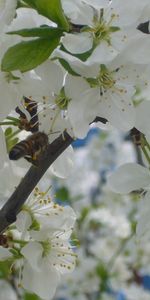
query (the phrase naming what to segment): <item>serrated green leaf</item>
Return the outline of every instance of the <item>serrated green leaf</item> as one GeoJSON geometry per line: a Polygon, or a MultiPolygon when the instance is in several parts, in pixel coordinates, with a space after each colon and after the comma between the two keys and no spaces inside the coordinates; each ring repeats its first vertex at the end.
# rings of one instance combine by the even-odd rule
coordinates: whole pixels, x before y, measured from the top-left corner
{"type": "Polygon", "coordinates": [[[49,38],[53,39],[57,36],[59,36],[63,35],[63,33],[62,29],[47,26],[43,26],[41,27],[31,28],[29,29],[27,28],[15,31],[11,31],[6,33],[11,35],[16,34],[21,36],[24,37],[34,37],[49,38]]]}
{"type": "Polygon", "coordinates": [[[34,8],[38,11],[38,13],[48,18],[52,21],[54,22],[64,29],[64,30],[69,31],[69,24],[63,12],[62,6],[60,0],[24,0],[27,4],[34,8]]]}
{"type": "Polygon", "coordinates": [[[22,42],[13,46],[8,49],[3,58],[1,67],[2,71],[9,71],[20,70],[21,72],[25,72],[35,68],[36,67],[42,63],[47,59],[57,46],[59,44],[60,36],[61,35],[59,35],[52,39],[43,39],[41,38],[33,40],[22,42]]]}

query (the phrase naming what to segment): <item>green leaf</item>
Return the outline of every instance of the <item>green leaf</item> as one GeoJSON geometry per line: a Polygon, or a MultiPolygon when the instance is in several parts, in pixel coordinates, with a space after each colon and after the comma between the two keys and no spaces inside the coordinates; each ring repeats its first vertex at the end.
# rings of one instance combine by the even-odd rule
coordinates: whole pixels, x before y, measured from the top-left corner
{"type": "Polygon", "coordinates": [[[40,300],[42,299],[37,296],[38,295],[26,293],[24,296],[24,300],[40,300]]]}
{"type": "Polygon", "coordinates": [[[49,38],[53,39],[57,36],[62,36],[63,34],[63,33],[62,29],[51,27],[46,26],[42,26],[42,27],[31,28],[29,29],[27,28],[15,31],[11,31],[6,33],[11,35],[16,34],[21,36],[24,37],[34,37],[49,38]]]}
{"type": "Polygon", "coordinates": [[[57,46],[59,44],[60,36],[61,35],[59,35],[52,39],[43,39],[41,38],[33,40],[22,42],[13,46],[8,49],[3,58],[1,67],[2,71],[9,71],[20,70],[21,72],[25,72],[35,68],[36,67],[42,63],[47,59],[57,46]]]}
{"type": "Polygon", "coordinates": [[[23,3],[21,2],[26,3],[31,7],[36,9],[35,0],[24,0],[19,2],[23,3]]]}
{"type": "Polygon", "coordinates": [[[56,191],[56,198],[58,198],[62,201],[69,201],[70,197],[69,191],[66,187],[62,187],[56,191]]]}
{"type": "Polygon", "coordinates": [[[30,7],[26,4],[25,4],[23,0],[18,0],[17,5],[17,9],[20,8],[24,7],[26,8],[30,7]]]}
{"type": "Polygon", "coordinates": [[[9,260],[5,260],[7,261],[0,262],[0,279],[2,279],[9,278],[10,274],[10,270],[12,262],[9,261],[9,260]]]}
{"type": "Polygon", "coordinates": [[[57,24],[64,29],[64,30],[69,31],[69,24],[63,12],[63,11],[60,0],[24,0],[27,4],[34,8],[38,11],[38,13],[48,18],[57,24]]]}

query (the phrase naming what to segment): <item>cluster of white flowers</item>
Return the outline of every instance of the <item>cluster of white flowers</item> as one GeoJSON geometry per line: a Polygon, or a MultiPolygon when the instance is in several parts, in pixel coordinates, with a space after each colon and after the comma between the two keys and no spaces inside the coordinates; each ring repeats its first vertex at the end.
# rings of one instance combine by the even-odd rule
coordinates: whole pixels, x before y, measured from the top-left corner
{"type": "Polygon", "coordinates": [[[40,192],[37,187],[34,192],[23,207],[20,213],[18,214],[16,222],[13,224],[13,228],[10,227],[6,234],[0,237],[3,243],[0,247],[0,261],[8,259],[20,269],[21,275],[19,285],[30,291],[35,293],[43,299],[49,299],[53,297],[57,286],[63,274],[71,272],[75,268],[76,255],[73,251],[69,240],[74,224],[76,217],[72,208],[68,206],[63,207],[53,202],[50,197],[43,192],[40,192]]]}
{"type": "MultiPolygon", "coordinates": [[[[102,129],[111,129],[113,133],[117,129],[127,133],[131,132],[143,154],[144,167],[132,161],[122,166],[108,178],[108,186],[117,193],[127,193],[137,190],[141,191],[144,196],[141,205],[137,229],[138,239],[150,237],[149,224],[149,215],[150,207],[149,202],[150,170],[149,118],[150,104],[150,58],[149,51],[150,47],[149,28],[150,6],[149,0],[110,0],[50,0],[1,0],[0,5],[0,59],[1,63],[0,80],[1,99],[0,104],[0,123],[1,127],[0,136],[1,157],[0,168],[1,179],[0,184],[0,194],[2,199],[6,200],[14,190],[30,165],[25,160],[14,162],[10,162],[14,155],[7,156],[16,144],[27,137],[30,132],[34,136],[34,132],[43,132],[48,138],[49,144],[66,131],[73,139],[85,137],[93,123],[102,129]]],[[[21,284],[28,290],[37,294],[44,299],[52,298],[61,274],[72,271],[75,263],[75,257],[68,243],[74,223],[75,215],[71,208],[51,203],[45,205],[43,210],[40,201],[46,196],[36,191],[25,205],[17,218],[15,229],[10,227],[6,235],[7,243],[7,248],[1,246],[1,259],[20,260],[23,267],[21,284]]],[[[89,214],[87,222],[101,218],[103,224],[111,228],[115,236],[127,239],[131,234],[128,222],[121,214],[116,223],[116,215],[112,216],[110,211],[105,209],[89,214]],[[119,222],[121,231],[116,228],[119,222]]],[[[67,177],[72,169],[74,159],[72,145],[54,162],[44,178],[48,183],[50,172],[62,178],[67,177]]],[[[104,260],[108,263],[109,251],[104,253],[104,248],[115,247],[113,238],[109,240],[103,238],[100,245],[93,242],[90,250],[97,258],[101,252],[104,260]]],[[[83,174],[82,169],[77,180],[81,188],[81,176],[85,179],[81,192],[86,190],[85,201],[93,182],[98,185],[99,177],[90,171],[91,181],[87,189],[89,169],[83,174]]],[[[33,164],[40,149],[27,153],[23,152],[19,157],[24,157],[33,164]]],[[[72,191],[76,196],[76,186],[72,191]]],[[[110,156],[110,165],[114,163],[110,156]]],[[[23,149],[19,145],[17,151],[23,149]]]]}
{"type": "Polygon", "coordinates": [[[150,244],[149,240],[144,239],[144,248],[142,243],[138,243],[134,233],[138,215],[138,207],[140,203],[140,195],[136,193],[129,195],[118,195],[110,191],[105,180],[110,169],[113,165],[118,165],[128,159],[133,162],[135,158],[134,148],[131,142],[123,140],[117,132],[105,135],[105,139],[101,136],[94,136],[88,145],[77,150],[75,156],[75,161],[79,171],[77,176],[75,171],[71,178],[66,179],[65,182],[61,179],[57,180],[57,188],[61,190],[64,186],[69,192],[68,202],[71,202],[78,215],[76,230],[76,236],[78,237],[80,245],[79,250],[77,247],[78,262],[75,271],[63,278],[63,281],[56,293],[55,299],[58,300],[63,296],[64,299],[70,299],[75,300],[82,299],[87,300],[88,298],[93,299],[99,296],[103,299],[109,300],[124,299],[131,300],[136,299],[148,300],[150,296],[149,291],[145,290],[142,285],[142,280],[143,276],[150,273],[150,263],[149,259],[150,251],[150,244]],[[83,172],[83,178],[79,175],[83,172]],[[114,148],[112,152],[112,145],[114,148]],[[118,157],[118,150],[120,154],[118,157]]]}

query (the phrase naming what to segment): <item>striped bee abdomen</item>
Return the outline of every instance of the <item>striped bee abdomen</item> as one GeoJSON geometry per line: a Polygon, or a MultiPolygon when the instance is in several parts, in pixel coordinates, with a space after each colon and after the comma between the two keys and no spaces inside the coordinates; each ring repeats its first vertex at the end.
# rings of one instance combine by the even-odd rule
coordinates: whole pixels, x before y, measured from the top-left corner
{"type": "Polygon", "coordinates": [[[17,160],[22,157],[23,157],[28,154],[29,150],[29,147],[28,142],[29,141],[25,140],[23,141],[22,141],[18,143],[10,150],[9,155],[9,159],[12,160],[17,160]]]}

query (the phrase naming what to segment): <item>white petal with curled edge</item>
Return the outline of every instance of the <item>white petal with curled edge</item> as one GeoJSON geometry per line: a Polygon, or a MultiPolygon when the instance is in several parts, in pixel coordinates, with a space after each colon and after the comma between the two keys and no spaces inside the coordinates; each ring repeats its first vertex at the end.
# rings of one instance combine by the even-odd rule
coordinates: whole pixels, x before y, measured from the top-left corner
{"type": "Polygon", "coordinates": [[[93,44],[93,41],[90,33],[84,32],[86,33],[74,34],[67,34],[63,37],[62,42],[62,43],[67,50],[72,53],[76,54],[80,53],[84,53],[91,49],[93,44]]]}
{"type": "Polygon", "coordinates": [[[51,166],[50,169],[53,174],[61,178],[67,178],[72,171],[74,164],[74,152],[72,146],[69,146],[55,161],[51,166]]]}
{"type": "Polygon", "coordinates": [[[76,0],[72,1],[68,0],[61,0],[62,4],[65,14],[70,19],[73,24],[82,25],[86,25],[84,24],[91,26],[93,23],[94,12],[92,7],[88,5],[85,5],[85,3],[80,1],[81,0],[76,0]]]}
{"type": "Polygon", "coordinates": [[[9,259],[11,256],[12,258],[12,255],[8,249],[4,248],[1,246],[0,247],[0,261],[3,261],[9,259]]]}
{"type": "Polygon", "coordinates": [[[129,163],[119,167],[109,178],[108,176],[108,187],[110,187],[112,191],[123,194],[128,193],[130,193],[132,191],[143,188],[148,188],[146,187],[150,186],[150,171],[146,168],[138,164],[133,163],[129,163]]]}
{"type": "Polygon", "coordinates": [[[37,271],[39,271],[41,266],[41,261],[43,252],[43,248],[41,244],[35,241],[36,242],[30,242],[22,248],[21,252],[22,254],[26,259],[32,267],[34,269],[37,271]]]}
{"type": "Polygon", "coordinates": [[[78,74],[82,75],[84,78],[84,76],[88,78],[89,76],[92,77],[96,77],[99,71],[99,64],[97,63],[90,62],[89,58],[86,62],[83,62],[79,59],[78,58],[73,56],[74,55],[69,54],[58,49],[56,49],[54,53],[54,57],[59,57],[67,61],[72,69],[74,71],[78,74]]]}
{"type": "Polygon", "coordinates": [[[43,259],[43,262],[39,271],[39,272],[36,271],[32,269],[28,263],[27,263],[24,265],[22,282],[24,288],[34,293],[35,293],[43,299],[45,300],[49,300],[52,299],[55,293],[57,285],[58,285],[60,277],[59,276],[58,272],[52,267],[50,267],[47,261],[43,259]]]}

